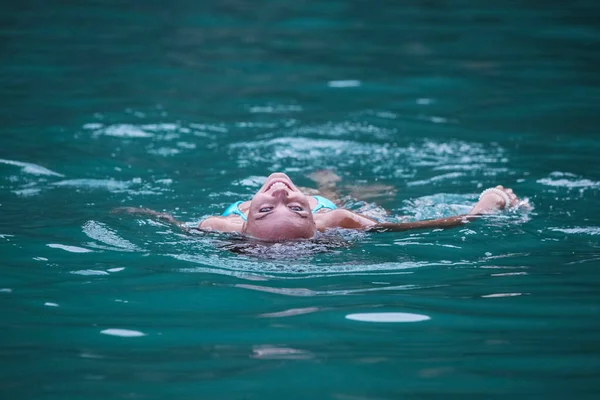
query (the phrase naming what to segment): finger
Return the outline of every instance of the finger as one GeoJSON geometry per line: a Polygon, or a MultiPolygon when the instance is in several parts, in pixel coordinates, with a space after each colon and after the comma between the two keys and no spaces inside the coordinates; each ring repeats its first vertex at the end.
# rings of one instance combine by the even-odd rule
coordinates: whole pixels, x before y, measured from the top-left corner
{"type": "Polygon", "coordinates": [[[502,190],[505,188],[501,185],[496,186],[496,188],[502,190]]]}
{"type": "Polygon", "coordinates": [[[513,190],[510,188],[506,188],[505,191],[508,195],[509,193],[509,195],[513,193],[513,190]]]}

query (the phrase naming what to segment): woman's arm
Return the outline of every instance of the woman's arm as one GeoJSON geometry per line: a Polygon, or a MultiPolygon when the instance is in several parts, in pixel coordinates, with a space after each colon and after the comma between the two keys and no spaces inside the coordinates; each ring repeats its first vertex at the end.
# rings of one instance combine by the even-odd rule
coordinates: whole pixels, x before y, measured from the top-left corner
{"type": "Polygon", "coordinates": [[[519,201],[517,197],[511,189],[506,189],[501,186],[498,186],[492,190],[484,191],[480,199],[470,211],[466,214],[444,218],[403,223],[380,223],[372,219],[362,215],[354,213],[348,210],[340,209],[332,211],[323,215],[326,219],[321,227],[325,229],[330,228],[362,229],[368,231],[376,231],[383,232],[392,231],[394,232],[415,229],[421,229],[450,228],[462,225],[471,221],[484,214],[490,214],[502,209],[512,207],[517,205],[519,201]]]}
{"type": "Polygon", "coordinates": [[[176,226],[185,231],[189,231],[189,227],[187,227],[184,223],[177,220],[170,214],[162,212],[158,212],[147,208],[127,207],[119,207],[111,210],[111,213],[119,213],[137,215],[141,216],[145,216],[156,219],[163,222],[176,226]]]}
{"type": "MultiPolygon", "coordinates": [[[[176,226],[185,232],[189,232],[191,228],[184,223],[175,219],[172,215],[162,212],[158,212],[147,208],[125,207],[120,207],[111,210],[111,213],[121,213],[148,217],[176,226]]],[[[197,230],[207,231],[230,232],[241,232],[243,227],[243,221],[232,218],[216,216],[217,217],[209,217],[199,223],[197,230]]]]}

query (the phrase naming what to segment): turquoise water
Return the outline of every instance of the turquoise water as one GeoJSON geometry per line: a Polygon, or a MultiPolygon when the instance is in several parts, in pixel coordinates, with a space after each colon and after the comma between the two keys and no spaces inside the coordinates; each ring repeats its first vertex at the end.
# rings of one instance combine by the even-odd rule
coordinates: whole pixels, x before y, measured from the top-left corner
{"type": "Polygon", "coordinates": [[[345,2],[181,2],[128,5],[114,1],[67,5],[58,1],[5,4],[0,15],[0,85],[3,95],[0,104],[0,391],[3,399],[261,399],[536,398],[595,398],[600,392],[600,213],[598,103],[600,99],[598,6],[596,2],[513,1],[494,4],[471,1],[419,1],[375,3],[357,0],[345,2]],[[340,233],[334,244],[289,248],[280,246],[236,253],[229,238],[184,235],[173,228],[145,218],[110,214],[116,206],[142,206],[171,213],[190,224],[220,212],[230,202],[251,196],[270,171],[283,170],[301,185],[311,186],[306,174],[324,168],[334,169],[347,185],[381,184],[396,187],[396,193],[347,206],[381,217],[431,218],[465,212],[483,188],[503,183],[531,201],[533,211],[498,215],[452,230],[373,234],[340,233]]]}

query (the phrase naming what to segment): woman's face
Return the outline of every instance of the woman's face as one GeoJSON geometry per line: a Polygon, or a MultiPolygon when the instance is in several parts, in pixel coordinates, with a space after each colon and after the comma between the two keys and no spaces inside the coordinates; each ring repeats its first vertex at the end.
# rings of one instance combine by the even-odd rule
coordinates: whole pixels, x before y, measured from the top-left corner
{"type": "Polygon", "coordinates": [[[308,239],[314,236],[316,228],[312,213],[306,196],[296,187],[288,176],[282,173],[275,173],[270,175],[265,183],[255,195],[251,201],[245,232],[249,235],[264,240],[274,241],[300,239],[308,239]]]}

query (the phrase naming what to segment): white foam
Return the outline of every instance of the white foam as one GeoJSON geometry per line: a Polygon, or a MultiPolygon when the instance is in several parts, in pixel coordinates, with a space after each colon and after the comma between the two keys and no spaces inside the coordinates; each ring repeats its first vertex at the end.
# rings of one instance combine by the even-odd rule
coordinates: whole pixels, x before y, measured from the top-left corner
{"type": "Polygon", "coordinates": [[[485,298],[492,298],[511,297],[520,296],[524,294],[522,293],[495,293],[493,294],[483,295],[480,297],[485,298]]]}
{"type": "Polygon", "coordinates": [[[575,174],[563,172],[555,172],[557,171],[551,173],[549,178],[545,178],[537,180],[537,182],[547,186],[559,187],[572,188],[600,188],[600,182],[594,181],[587,179],[576,179],[577,177],[575,174]]]}
{"type": "Polygon", "coordinates": [[[179,129],[179,125],[172,123],[160,123],[156,124],[146,124],[141,126],[141,128],[145,130],[155,131],[171,131],[169,132],[175,131],[179,129]]]}
{"type": "Polygon", "coordinates": [[[341,88],[356,87],[361,86],[361,81],[357,80],[335,80],[327,82],[327,85],[332,88],[341,88]]]}
{"type": "Polygon", "coordinates": [[[103,134],[107,136],[126,138],[146,138],[153,137],[154,135],[145,131],[139,127],[134,125],[128,124],[118,124],[109,126],[103,130],[98,132],[99,134],[103,134]]]}
{"type": "MultiPolygon", "coordinates": [[[[288,169],[302,166],[299,171],[304,171],[309,164],[311,169],[328,168],[335,164],[339,169],[355,168],[358,164],[366,169],[371,168],[372,172],[382,179],[414,178],[416,171],[426,167],[478,165],[482,170],[492,166],[495,175],[499,170],[499,164],[508,162],[503,156],[504,150],[496,145],[484,146],[480,144],[460,141],[443,142],[421,141],[404,147],[369,141],[375,139],[388,141],[395,131],[363,124],[329,124],[299,127],[292,132],[293,137],[280,137],[250,142],[241,142],[230,145],[231,152],[235,152],[238,167],[245,167],[259,163],[266,163],[273,168],[282,168],[285,164],[288,169]],[[345,138],[350,137],[364,137],[364,140],[337,140],[336,137],[345,138]]],[[[452,171],[451,174],[440,175],[431,179],[412,182],[411,185],[424,185],[444,179],[464,179],[465,175],[464,171],[452,171]]]]}
{"type": "Polygon", "coordinates": [[[246,178],[235,182],[234,181],[234,185],[239,185],[249,187],[260,187],[265,183],[266,179],[265,177],[259,176],[250,176],[246,178]]]}
{"type": "Polygon", "coordinates": [[[181,151],[180,149],[174,148],[164,147],[160,147],[160,148],[148,150],[148,153],[165,157],[172,156],[180,153],[181,151]]]}
{"type": "Polygon", "coordinates": [[[85,248],[74,246],[65,245],[59,244],[47,244],[47,247],[60,249],[73,253],[88,253],[93,251],[85,248]]]}
{"type": "Polygon", "coordinates": [[[357,321],[366,322],[388,323],[409,322],[418,322],[432,319],[430,317],[425,315],[408,313],[392,312],[383,312],[381,313],[359,313],[346,315],[346,319],[357,321]]]}
{"type": "Polygon", "coordinates": [[[252,358],[267,359],[308,359],[314,357],[313,353],[305,350],[297,349],[289,347],[279,347],[268,345],[264,345],[262,346],[254,346],[253,351],[252,358]]]}
{"type": "Polygon", "coordinates": [[[299,112],[303,111],[302,107],[294,105],[267,105],[265,106],[256,106],[250,107],[249,111],[252,113],[278,113],[295,112],[299,112]]]}
{"type": "Polygon", "coordinates": [[[213,125],[204,124],[196,123],[192,123],[188,125],[193,128],[198,129],[210,131],[220,133],[227,133],[228,129],[224,127],[213,125]]]}
{"type": "Polygon", "coordinates": [[[114,336],[125,337],[140,337],[148,335],[144,333],[139,331],[123,329],[112,328],[110,329],[106,329],[101,331],[100,333],[102,334],[114,336]]]}
{"type": "Polygon", "coordinates": [[[103,124],[99,123],[87,123],[83,125],[83,129],[92,130],[94,130],[99,129],[103,127],[103,124]]]}
{"type": "Polygon", "coordinates": [[[16,194],[16,195],[24,197],[28,197],[36,195],[40,193],[42,189],[36,188],[24,188],[26,189],[15,190],[12,192],[16,194]]]}
{"type": "Polygon", "coordinates": [[[72,271],[71,274],[88,276],[101,275],[109,275],[109,273],[104,271],[99,270],[95,270],[87,269],[88,270],[84,270],[72,271]]]}
{"type": "Polygon", "coordinates": [[[51,302],[48,302],[44,303],[44,306],[53,307],[58,307],[60,306],[56,303],[51,302]]]}
{"type": "Polygon", "coordinates": [[[113,180],[111,179],[74,179],[70,180],[65,180],[52,183],[52,185],[56,186],[67,187],[74,187],[90,189],[106,189],[110,191],[119,190],[126,190],[131,184],[130,182],[113,180]]]}
{"type": "Polygon", "coordinates": [[[318,307],[308,307],[306,308],[295,308],[277,312],[260,314],[258,317],[265,318],[279,318],[313,313],[318,311],[321,309],[318,307]]]}
{"type": "Polygon", "coordinates": [[[550,230],[556,232],[560,232],[570,234],[579,234],[596,235],[600,235],[600,227],[581,227],[565,228],[561,228],[551,227],[550,230]]]}

